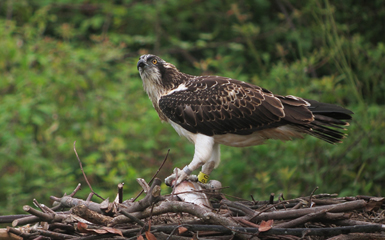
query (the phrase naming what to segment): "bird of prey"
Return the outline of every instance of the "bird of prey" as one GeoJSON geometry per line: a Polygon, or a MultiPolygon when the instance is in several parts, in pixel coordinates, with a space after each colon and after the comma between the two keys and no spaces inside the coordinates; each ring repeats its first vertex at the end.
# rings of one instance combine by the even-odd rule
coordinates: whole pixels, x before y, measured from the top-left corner
{"type": "Polygon", "coordinates": [[[191,163],[184,167],[181,172],[177,167],[172,175],[166,179],[166,183],[170,185],[172,180],[177,177],[176,185],[190,176],[192,172],[202,166],[201,171],[198,176],[199,181],[205,183],[213,169],[219,165],[220,159],[220,144],[237,147],[244,147],[262,144],[268,139],[279,139],[285,141],[294,138],[302,138],[306,133],[330,143],[338,143],[346,135],[338,130],[346,130],[342,127],[350,125],[344,120],[350,120],[353,112],[336,105],[306,99],[290,95],[286,96],[276,95],[264,88],[230,78],[218,76],[194,76],[181,72],[172,64],[167,62],[155,55],[148,54],[140,56],[137,66],[145,89],[151,101],[161,120],[169,123],[176,131],[180,135],[184,136],[195,145],[195,151],[191,163]]]}

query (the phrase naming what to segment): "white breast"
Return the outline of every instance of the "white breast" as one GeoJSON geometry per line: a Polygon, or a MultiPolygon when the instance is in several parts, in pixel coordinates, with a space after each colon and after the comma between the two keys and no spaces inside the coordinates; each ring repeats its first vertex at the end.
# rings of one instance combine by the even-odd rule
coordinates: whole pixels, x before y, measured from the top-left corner
{"type": "Polygon", "coordinates": [[[191,142],[195,144],[196,139],[197,135],[198,134],[193,133],[188,131],[178,124],[170,120],[168,120],[168,121],[175,130],[180,136],[184,136],[185,137],[191,142]]]}

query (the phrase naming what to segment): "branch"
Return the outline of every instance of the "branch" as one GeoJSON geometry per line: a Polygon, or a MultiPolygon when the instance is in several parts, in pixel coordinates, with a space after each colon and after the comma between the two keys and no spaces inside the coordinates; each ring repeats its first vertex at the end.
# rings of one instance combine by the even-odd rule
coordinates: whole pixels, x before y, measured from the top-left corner
{"type": "MultiPolygon", "coordinates": [[[[150,185],[155,178],[159,172],[161,170],[167,159],[170,151],[170,149],[168,149],[167,153],[162,163],[155,174],[154,174],[152,178],[149,182],[150,185]]],[[[134,201],[142,194],[144,190],[143,190],[132,200],[134,201]]]]}
{"type": "MultiPolygon", "coordinates": [[[[318,211],[331,208],[329,207],[331,206],[322,206],[318,207],[308,208],[282,211],[278,211],[266,213],[259,213],[250,219],[250,221],[256,222],[257,221],[275,219],[273,220],[280,219],[284,219],[297,218],[307,214],[318,212],[318,211]]],[[[354,210],[361,209],[365,207],[367,203],[363,200],[358,200],[356,201],[348,202],[337,204],[334,205],[333,209],[330,210],[330,212],[342,212],[354,210]]]]}
{"type": "Polygon", "coordinates": [[[92,187],[87,178],[82,166],[82,164],[79,157],[77,152],[76,150],[75,143],[76,145],[76,141],[75,140],[73,147],[74,145],[74,148],[73,148],[77,158],[79,164],[84,177],[92,193],[94,194],[103,200],[105,200],[105,199],[93,191],[92,187]]]}
{"type": "Polygon", "coordinates": [[[120,205],[121,208],[126,210],[129,213],[134,212],[141,211],[152,205],[154,203],[158,202],[160,199],[160,193],[161,189],[160,187],[161,181],[159,178],[155,178],[146,196],[141,200],[137,202],[133,202],[127,201],[120,205]]]}
{"type": "Polygon", "coordinates": [[[112,217],[106,216],[96,212],[89,209],[84,205],[79,205],[71,209],[71,212],[76,215],[90,222],[102,225],[107,225],[112,219],[112,217]]]}

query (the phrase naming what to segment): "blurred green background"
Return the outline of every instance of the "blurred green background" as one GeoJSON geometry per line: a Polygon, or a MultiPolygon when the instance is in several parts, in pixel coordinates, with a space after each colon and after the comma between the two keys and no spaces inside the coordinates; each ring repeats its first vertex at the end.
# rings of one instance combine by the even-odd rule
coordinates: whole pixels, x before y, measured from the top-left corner
{"type": "MultiPolygon", "coordinates": [[[[168,160],[159,175],[162,179],[170,174],[174,167],[183,167],[192,160],[194,146],[181,137],[167,124],[162,124],[142,87],[142,83],[136,68],[136,63],[140,54],[153,53],[174,64],[183,72],[197,75],[212,74],[227,76],[259,85],[281,95],[295,95],[341,105],[355,112],[354,119],[348,129],[348,137],[342,144],[332,145],[311,137],[290,142],[268,141],[265,145],[246,148],[221,147],[222,163],[210,178],[219,180],[228,188],[223,192],[249,199],[252,194],[256,200],[266,200],[270,193],[283,193],[286,198],[308,195],[318,185],[320,192],[338,193],[343,196],[360,194],[384,196],[385,176],[385,2],[381,0],[366,1],[280,0],[231,1],[175,0],[142,1],[132,0],[99,1],[95,0],[2,0],[0,7],[0,214],[21,213],[23,204],[31,204],[33,198],[50,206],[49,196],[70,193],[80,181],[84,188],[76,195],[84,199],[89,193],[73,151],[74,140],[88,177],[95,191],[104,197],[114,198],[118,182],[125,182],[126,199],[134,196],[141,190],[135,179],[139,177],[149,180],[159,167],[169,148],[171,149],[168,160]]],[[[163,186],[165,194],[171,190],[163,186]]]]}

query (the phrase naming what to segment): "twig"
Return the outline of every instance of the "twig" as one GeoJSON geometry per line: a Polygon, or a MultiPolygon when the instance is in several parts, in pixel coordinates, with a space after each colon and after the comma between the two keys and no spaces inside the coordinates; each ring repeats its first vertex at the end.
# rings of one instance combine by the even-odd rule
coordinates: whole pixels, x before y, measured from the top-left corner
{"type": "Polygon", "coordinates": [[[73,192],[68,196],[73,197],[74,197],[77,192],[81,189],[81,183],[78,183],[77,187],[75,188],[73,192]]]}
{"type": "Polygon", "coordinates": [[[343,234],[330,238],[326,239],[328,240],[385,240],[385,236],[383,234],[379,233],[349,233],[351,234],[341,235],[343,234]]]}
{"type": "Polygon", "coordinates": [[[315,191],[318,190],[319,187],[317,186],[318,187],[314,188],[310,195],[309,203],[309,207],[312,207],[312,197],[315,191]]]}
{"type": "Polygon", "coordinates": [[[90,222],[106,226],[113,218],[96,212],[89,209],[84,205],[79,205],[71,209],[71,212],[76,215],[90,222]]]}
{"type": "Polygon", "coordinates": [[[17,219],[12,222],[12,226],[14,227],[27,224],[34,223],[41,221],[42,220],[38,217],[34,216],[27,216],[29,217],[25,217],[18,219],[17,219]]]}
{"type": "MultiPolygon", "coordinates": [[[[170,151],[170,149],[168,149],[167,153],[162,163],[155,174],[154,174],[152,178],[149,182],[150,185],[155,178],[159,172],[161,170],[167,159],[170,151]]],[[[131,201],[136,201],[139,196],[145,191],[143,190],[131,201]]]]}
{"type": "Polygon", "coordinates": [[[24,207],[23,205],[23,210],[32,214],[44,221],[48,222],[55,221],[61,221],[67,216],[63,214],[58,214],[44,213],[37,210],[27,205],[25,205],[24,207]]]}
{"type": "Polygon", "coordinates": [[[15,220],[27,217],[31,217],[30,216],[29,214],[21,214],[17,215],[12,215],[0,216],[0,224],[5,223],[10,223],[14,221],[15,220]]]}
{"type": "MultiPolygon", "coordinates": [[[[268,231],[264,232],[259,232],[258,228],[254,228],[233,227],[229,228],[219,225],[192,225],[182,225],[190,231],[214,231],[219,232],[225,234],[229,234],[233,231],[237,231],[245,233],[259,233],[259,236],[284,235],[292,235],[302,237],[303,233],[307,231],[307,236],[335,236],[341,234],[356,233],[360,232],[363,233],[367,233],[381,231],[381,227],[376,225],[375,226],[369,225],[361,225],[342,227],[311,228],[276,228],[274,227],[268,231]]],[[[162,232],[169,233],[178,225],[168,225],[164,226],[153,226],[152,229],[162,232]]],[[[123,234],[125,233],[123,230],[123,234]]]]}
{"type": "Polygon", "coordinates": [[[38,229],[31,229],[31,232],[37,232],[41,235],[51,238],[56,239],[69,239],[74,238],[74,236],[66,234],[60,233],[55,232],[46,230],[38,229]]]}
{"type": "Polygon", "coordinates": [[[87,196],[86,201],[86,202],[90,202],[92,198],[95,193],[93,192],[92,192],[87,196]]]}
{"type": "Polygon", "coordinates": [[[363,225],[375,225],[379,227],[381,227],[382,231],[385,231],[385,225],[383,224],[375,223],[360,221],[356,220],[346,219],[347,220],[342,220],[336,221],[333,223],[340,225],[348,226],[363,225]]]}
{"type": "Polygon", "coordinates": [[[254,205],[256,204],[256,202],[253,196],[254,195],[250,195],[251,198],[254,205]]]}
{"type": "Polygon", "coordinates": [[[274,198],[275,194],[273,193],[271,193],[270,196],[269,200],[269,204],[274,204],[274,198]]]}
{"type": "MultiPolygon", "coordinates": [[[[185,212],[200,218],[209,223],[216,224],[221,224],[231,226],[238,226],[234,222],[224,217],[214,213],[210,210],[206,208],[196,206],[196,205],[189,203],[173,201],[162,201],[158,206],[154,206],[153,211],[153,215],[158,215],[170,212],[180,213],[181,212],[185,212]]],[[[149,217],[151,213],[151,209],[148,208],[142,211],[131,213],[134,217],[141,219],[144,218],[149,217]]],[[[124,216],[117,216],[112,220],[111,225],[115,225],[117,224],[131,222],[124,216]]]]}
{"type": "Polygon", "coordinates": [[[180,229],[178,228],[183,226],[181,225],[179,225],[174,228],[166,239],[166,240],[170,240],[172,236],[175,232],[177,229],[180,229]]]}
{"type": "MultiPolygon", "coordinates": [[[[249,220],[254,222],[257,221],[275,219],[288,219],[300,217],[304,215],[316,212],[322,210],[326,209],[330,209],[330,206],[326,205],[327,206],[322,206],[310,208],[298,209],[282,211],[278,211],[266,213],[261,213],[258,215],[249,220]]],[[[367,203],[363,200],[359,200],[355,201],[337,204],[329,211],[332,212],[342,212],[354,210],[361,209],[365,207],[367,203]]]]}
{"type": "Polygon", "coordinates": [[[123,191],[124,183],[119,183],[118,186],[118,197],[119,195],[118,200],[118,202],[121,203],[123,202],[123,191]]]}
{"type": "Polygon", "coordinates": [[[24,238],[30,238],[34,236],[36,236],[39,234],[37,233],[26,233],[14,228],[8,226],[7,229],[7,231],[14,234],[24,238]]]}
{"type": "Polygon", "coordinates": [[[226,199],[224,199],[220,201],[222,204],[226,204],[227,206],[235,208],[240,210],[245,213],[245,215],[249,217],[249,218],[255,215],[255,211],[246,206],[242,204],[237,202],[233,202],[226,199]]]}
{"type": "Polygon", "coordinates": [[[145,222],[144,224],[141,220],[136,217],[135,217],[132,215],[127,211],[123,209],[122,209],[118,212],[120,213],[132,220],[132,221],[137,223],[138,224],[143,227],[144,225],[145,227],[145,222]]]}
{"type": "Polygon", "coordinates": [[[75,206],[82,205],[86,205],[90,210],[95,211],[99,213],[102,213],[101,208],[101,204],[96,203],[91,201],[85,201],[81,199],[69,197],[70,196],[64,196],[61,198],[59,198],[52,196],[49,198],[60,203],[60,205],[64,208],[71,208],[75,206]]]}
{"type": "Polygon", "coordinates": [[[154,203],[158,202],[160,199],[160,193],[161,189],[160,187],[161,181],[159,178],[155,178],[148,193],[147,194],[144,198],[137,202],[133,202],[133,204],[131,201],[126,204],[125,205],[126,200],[122,205],[126,207],[124,208],[127,212],[131,213],[134,212],[141,211],[152,205],[154,203]]]}
{"type": "Polygon", "coordinates": [[[42,205],[39,204],[41,203],[37,203],[39,202],[35,199],[33,199],[33,204],[41,210],[42,212],[46,213],[45,208],[44,210],[42,205]]]}
{"type": "Polygon", "coordinates": [[[324,216],[329,209],[325,209],[318,212],[308,214],[290,221],[278,224],[273,227],[280,228],[291,228],[305,223],[317,218],[324,216]]]}
{"type": "Polygon", "coordinates": [[[96,194],[95,195],[103,200],[105,199],[99,195],[95,192],[94,191],[92,188],[91,184],[89,182],[83,169],[82,164],[79,157],[75,147],[76,141],[74,141],[74,148],[73,148],[77,158],[79,164],[84,177],[92,193],[96,194]]]}
{"type": "MultiPolygon", "coordinates": [[[[70,195],[67,196],[71,197],[74,197],[77,192],[81,189],[81,183],[78,183],[77,187],[74,190],[70,195]]],[[[59,203],[58,205],[52,207],[51,210],[54,211],[59,210],[57,209],[63,208],[60,203],[60,201],[61,200],[58,198],[55,199],[59,199],[59,200],[57,200],[59,203]]],[[[56,200],[52,199],[52,197],[54,198],[56,197],[51,196],[52,201],[53,200],[56,201],[56,200]]]]}

